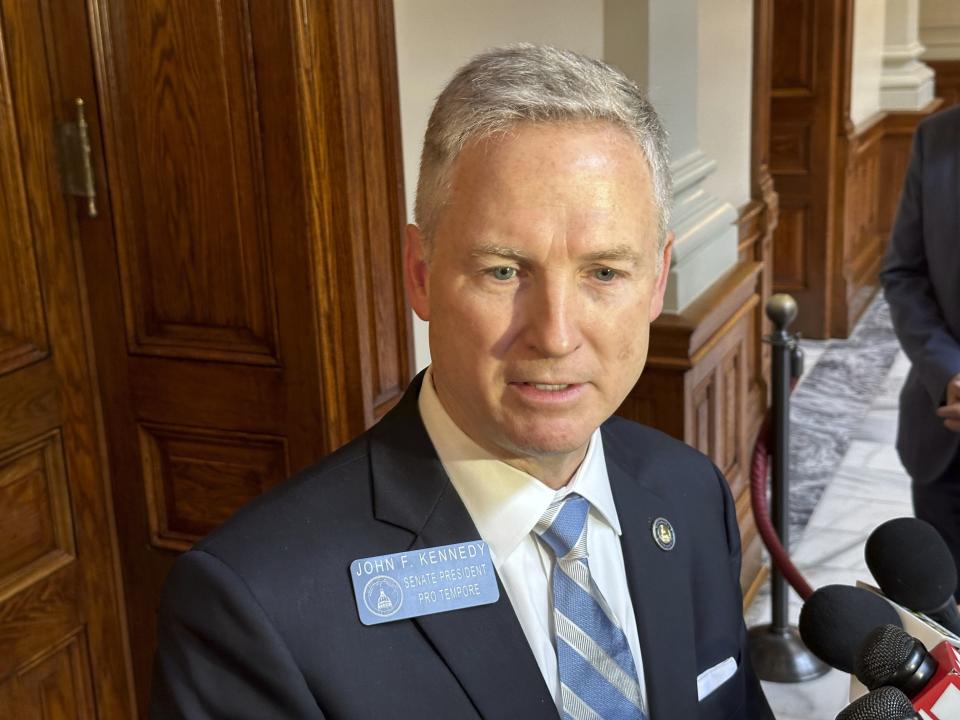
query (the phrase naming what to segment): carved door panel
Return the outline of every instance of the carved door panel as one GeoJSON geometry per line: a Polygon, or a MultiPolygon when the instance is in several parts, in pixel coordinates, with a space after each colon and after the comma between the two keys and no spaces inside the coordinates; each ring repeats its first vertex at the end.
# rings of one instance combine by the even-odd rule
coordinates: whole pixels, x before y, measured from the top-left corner
{"type": "Polygon", "coordinates": [[[49,3],[24,0],[0,0],[0,718],[46,719],[130,718],[132,710],[120,588],[101,426],[99,422],[82,273],[78,256],[77,207],[60,193],[55,125],[71,119],[70,89],[59,71],[61,62],[77,47],[51,19],[49,3]]]}
{"type": "Polygon", "coordinates": [[[83,225],[83,254],[87,274],[99,280],[89,288],[124,576],[135,680],[141,710],[148,694],[157,601],[172,560],[249,500],[362,431],[395,400],[408,380],[406,317],[397,262],[403,215],[393,78],[392,19],[389,2],[242,0],[88,0],[98,102],[89,122],[98,135],[109,188],[109,212],[104,223],[83,225]]]}
{"type": "Polygon", "coordinates": [[[837,302],[846,302],[836,297],[837,280],[844,271],[838,252],[842,245],[843,203],[838,201],[837,182],[842,181],[839,138],[845,134],[843,122],[849,102],[849,91],[852,0],[778,0],[773,5],[773,46],[771,75],[770,134],[770,169],[779,198],[779,220],[774,236],[773,269],[774,291],[791,293],[802,310],[792,328],[811,338],[831,337],[831,318],[837,302]]]}

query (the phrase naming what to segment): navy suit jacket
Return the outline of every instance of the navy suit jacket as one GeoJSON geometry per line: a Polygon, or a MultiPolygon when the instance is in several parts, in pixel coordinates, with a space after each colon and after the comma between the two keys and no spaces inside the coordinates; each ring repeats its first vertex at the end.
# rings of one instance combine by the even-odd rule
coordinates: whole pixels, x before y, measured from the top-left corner
{"type": "MultiPolygon", "coordinates": [[[[367,627],[359,622],[349,571],[351,560],[480,538],[479,533],[447,477],[421,421],[417,403],[422,375],[414,381],[397,407],[367,433],[251,504],[177,561],[166,584],[160,615],[151,718],[229,719],[466,718],[557,720],[558,713],[505,591],[493,604],[367,627]]],[[[648,705],[653,720],[773,718],[748,659],[739,585],[740,545],[734,505],[725,480],[703,455],[656,431],[615,417],[601,427],[611,486],[623,530],[622,547],[643,657],[648,705]],[[729,657],[737,659],[738,672],[700,703],[697,697],[697,675],[729,657]],[[654,541],[650,526],[656,517],[666,517],[675,529],[676,547],[664,552],[654,541]]]]}
{"type": "Polygon", "coordinates": [[[897,446],[902,462],[914,481],[922,484],[933,481],[943,473],[960,448],[960,434],[946,429],[934,410],[943,403],[947,382],[960,371],[960,107],[938,113],[923,121],[915,133],[911,158],[889,246],[884,260],[881,277],[896,333],[912,365],[901,394],[900,417],[897,446]]]}

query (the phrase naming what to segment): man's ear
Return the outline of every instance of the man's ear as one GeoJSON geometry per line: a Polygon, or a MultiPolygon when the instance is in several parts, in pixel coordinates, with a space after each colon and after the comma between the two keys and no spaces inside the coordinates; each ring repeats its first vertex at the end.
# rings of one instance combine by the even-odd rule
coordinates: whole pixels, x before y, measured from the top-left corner
{"type": "Polygon", "coordinates": [[[408,224],[405,230],[404,257],[404,280],[408,300],[415,313],[424,321],[429,321],[429,272],[426,256],[425,240],[421,231],[416,225],[408,224]]]}
{"type": "Polygon", "coordinates": [[[662,313],[665,292],[669,275],[672,249],[672,245],[674,240],[674,232],[668,231],[666,236],[662,253],[659,272],[656,277],[651,300],[649,321],[652,322],[662,313]]]}

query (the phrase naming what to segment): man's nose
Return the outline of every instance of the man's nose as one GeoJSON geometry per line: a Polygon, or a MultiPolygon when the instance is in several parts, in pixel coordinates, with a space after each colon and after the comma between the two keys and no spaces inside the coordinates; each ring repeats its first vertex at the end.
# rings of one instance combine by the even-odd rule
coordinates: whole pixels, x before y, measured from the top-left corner
{"type": "Polygon", "coordinates": [[[582,341],[580,321],[582,310],[579,302],[577,285],[574,280],[554,279],[539,283],[532,294],[531,301],[527,308],[527,336],[530,347],[543,357],[560,357],[570,354],[578,348],[582,341]]]}

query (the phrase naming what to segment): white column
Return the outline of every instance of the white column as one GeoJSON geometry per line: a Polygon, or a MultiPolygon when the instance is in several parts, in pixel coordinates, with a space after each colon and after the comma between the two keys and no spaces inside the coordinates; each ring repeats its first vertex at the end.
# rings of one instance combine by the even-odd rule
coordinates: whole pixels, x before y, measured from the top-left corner
{"type": "Polygon", "coordinates": [[[737,262],[736,208],[707,191],[702,183],[716,169],[716,163],[700,149],[698,134],[698,0],[606,0],[604,11],[604,59],[622,70],[647,90],[670,135],[671,165],[674,184],[674,206],[670,225],[676,235],[665,303],[666,312],[679,312],[737,262]]]}
{"type": "Polygon", "coordinates": [[[919,60],[925,49],[919,40],[919,13],[918,0],[886,0],[885,30],[883,56],[883,67],[880,82],[880,105],[883,110],[920,110],[934,98],[934,74],[932,69],[919,60]]]}

